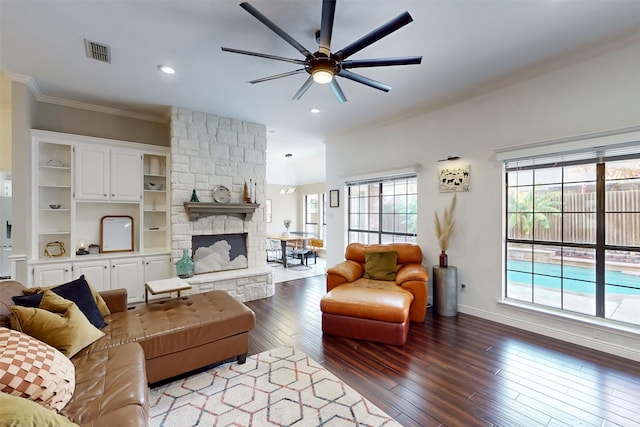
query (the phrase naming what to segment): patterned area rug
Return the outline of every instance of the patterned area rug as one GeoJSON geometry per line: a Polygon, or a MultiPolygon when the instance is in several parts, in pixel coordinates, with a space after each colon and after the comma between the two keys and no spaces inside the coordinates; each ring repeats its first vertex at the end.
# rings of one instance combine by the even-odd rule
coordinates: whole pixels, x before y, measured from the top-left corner
{"type": "Polygon", "coordinates": [[[246,364],[240,365],[234,362],[150,390],[150,425],[171,427],[184,426],[351,426],[401,426],[354,390],[300,351],[291,347],[280,347],[248,358],[246,364]]]}

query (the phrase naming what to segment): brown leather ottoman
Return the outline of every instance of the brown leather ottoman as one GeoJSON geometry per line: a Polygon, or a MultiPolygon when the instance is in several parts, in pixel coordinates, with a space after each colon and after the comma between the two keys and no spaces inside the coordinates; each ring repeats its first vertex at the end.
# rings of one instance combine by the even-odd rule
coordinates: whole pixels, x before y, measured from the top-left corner
{"type": "Polygon", "coordinates": [[[249,333],[255,325],[255,315],[252,310],[224,291],[211,291],[178,298],[139,304],[129,310],[112,314],[106,327],[102,329],[107,335],[82,351],[92,352],[134,341],[138,342],[143,348],[148,382],[153,383],[234,357],[241,363],[245,362],[249,346],[249,333]]]}
{"type": "Polygon", "coordinates": [[[364,288],[344,285],[335,288],[323,296],[321,300],[322,322],[323,333],[357,339],[373,341],[395,345],[403,345],[406,341],[409,328],[409,310],[413,297],[411,293],[400,288],[396,290],[364,288]]]}

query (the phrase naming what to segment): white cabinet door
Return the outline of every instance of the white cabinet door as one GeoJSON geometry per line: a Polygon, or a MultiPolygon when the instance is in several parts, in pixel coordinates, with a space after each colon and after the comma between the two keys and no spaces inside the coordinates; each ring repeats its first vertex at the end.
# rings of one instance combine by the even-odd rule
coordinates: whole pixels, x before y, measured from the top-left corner
{"type": "Polygon", "coordinates": [[[104,291],[110,289],[110,270],[109,266],[110,264],[108,260],[91,260],[93,261],[75,262],[73,265],[73,277],[78,278],[83,275],[84,275],[86,279],[96,291],[104,291]]]}
{"type": "MultiPolygon", "coordinates": [[[[145,257],[144,261],[145,283],[150,281],[170,278],[172,276],[171,271],[171,260],[169,255],[164,255],[160,256],[145,257]]],[[[148,299],[150,300],[162,298],[166,298],[168,294],[163,294],[153,295],[149,294],[148,299]]]]}
{"type": "Polygon", "coordinates": [[[38,265],[33,267],[33,281],[32,286],[53,286],[62,284],[70,281],[72,276],[71,272],[72,268],[70,263],[57,263],[55,264],[50,264],[38,265]]]}
{"type": "Polygon", "coordinates": [[[137,151],[119,150],[112,150],[110,158],[111,159],[110,172],[110,199],[113,201],[142,201],[142,157],[141,153],[137,151]]]}
{"type": "Polygon", "coordinates": [[[128,293],[128,303],[139,302],[144,301],[144,271],[142,258],[128,258],[128,259],[111,260],[111,273],[110,275],[111,289],[126,288],[128,293]]]}
{"type": "Polygon", "coordinates": [[[170,278],[172,276],[170,255],[163,255],[161,256],[145,257],[144,264],[145,282],[170,278]]]}
{"type": "Polygon", "coordinates": [[[109,183],[110,179],[109,174],[109,150],[98,147],[94,148],[90,147],[79,146],[75,148],[75,198],[79,200],[109,200],[109,183]]]}

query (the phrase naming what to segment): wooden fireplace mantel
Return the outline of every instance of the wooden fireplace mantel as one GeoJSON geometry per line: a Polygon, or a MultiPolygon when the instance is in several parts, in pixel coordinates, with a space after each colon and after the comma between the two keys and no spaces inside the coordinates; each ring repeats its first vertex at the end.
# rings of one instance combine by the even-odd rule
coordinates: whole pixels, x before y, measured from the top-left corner
{"type": "Polygon", "coordinates": [[[187,214],[190,220],[195,221],[203,217],[215,215],[225,215],[234,216],[245,220],[250,219],[255,210],[261,205],[257,203],[227,203],[205,202],[184,202],[184,206],[187,214]]]}

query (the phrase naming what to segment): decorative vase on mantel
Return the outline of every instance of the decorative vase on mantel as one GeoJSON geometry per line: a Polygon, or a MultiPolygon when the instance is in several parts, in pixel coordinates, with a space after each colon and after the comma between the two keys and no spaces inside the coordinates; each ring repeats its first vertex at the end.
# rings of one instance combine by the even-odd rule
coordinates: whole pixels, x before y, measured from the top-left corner
{"type": "Polygon", "coordinates": [[[444,250],[443,249],[439,257],[439,267],[444,268],[448,267],[448,256],[444,250]]]}
{"type": "Polygon", "coordinates": [[[178,277],[183,278],[188,278],[194,276],[194,261],[189,257],[187,249],[183,249],[183,255],[181,259],[176,263],[176,268],[178,277]]]}

